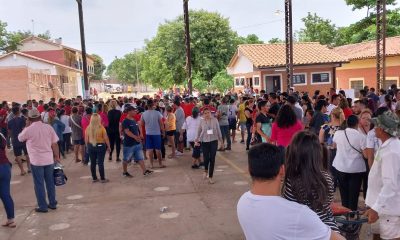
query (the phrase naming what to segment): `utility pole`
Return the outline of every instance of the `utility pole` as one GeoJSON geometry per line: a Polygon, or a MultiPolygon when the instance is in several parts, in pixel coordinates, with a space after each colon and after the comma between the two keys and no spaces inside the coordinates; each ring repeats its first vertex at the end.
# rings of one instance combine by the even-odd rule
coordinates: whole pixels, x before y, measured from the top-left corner
{"type": "Polygon", "coordinates": [[[287,92],[289,93],[290,88],[292,87],[293,71],[293,39],[292,18],[292,0],[285,0],[285,28],[286,50],[286,66],[287,88],[287,92]]]}
{"type": "Polygon", "coordinates": [[[137,58],[138,58],[137,54],[137,50],[135,47],[135,54],[136,70],[136,75],[137,79],[136,77],[137,83],[137,87],[140,93],[141,90],[140,87],[139,73],[138,70],[138,62],[137,58]]]}
{"type": "Polygon", "coordinates": [[[84,28],[83,15],[82,0],[76,0],[78,5],[79,18],[80,30],[81,43],[82,53],[83,68],[84,92],[84,98],[89,98],[90,96],[89,88],[88,71],[87,67],[86,48],[85,41],[84,28]]]}
{"type": "Polygon", "coordinates": [[[186,68],[188,83],[188,89],[190,96],[192,93],[192,78],[191,59],[190,39],[189,16],[189,12],[188,5],[189,0],[183,0],[184,19],[185,29],[185,35],[186,55],[186,68]]]}
{"type": "Polygon", "coordinates": [[[385,59],[386,49],[386,0],[377,0],[377,9],[376,26],[377,30],[376,32],[377,36],[376,45],[376,57],[377,67],[376,65],[377,73],[377,88],[378,90],[384,87],[385,86],[386,70],[386,63],[385,59]]]}

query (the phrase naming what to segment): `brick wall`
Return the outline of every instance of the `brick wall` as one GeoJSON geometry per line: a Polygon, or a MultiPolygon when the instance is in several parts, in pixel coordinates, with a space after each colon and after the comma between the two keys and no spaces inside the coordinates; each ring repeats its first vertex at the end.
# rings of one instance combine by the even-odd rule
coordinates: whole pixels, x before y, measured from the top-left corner
{"type": "Polygon", "coordinates": [[[24,67],[17,67],[15,68],[0,68],[0,100],[12,101],[19,102],[25,102],[28,98],[28,68],[24,67]]]}
{"type": "MultiPolygon", "coordinates": [[[[376,69],[374,68],[361,68],[357,69],[350,69],[342,70],[338,69],[337,72],[338,84],[338,88],[347,89],[349,89],[350,83],[350,79],[364,79],[364,85],[371,87],[377,87],[376,74],[376,69]]],[[[400,63],[399,66],[395,66],[387,67],[386,70],[386,77],[389,78],[397,78],[398,81],[400,77],[400,63]]]]}

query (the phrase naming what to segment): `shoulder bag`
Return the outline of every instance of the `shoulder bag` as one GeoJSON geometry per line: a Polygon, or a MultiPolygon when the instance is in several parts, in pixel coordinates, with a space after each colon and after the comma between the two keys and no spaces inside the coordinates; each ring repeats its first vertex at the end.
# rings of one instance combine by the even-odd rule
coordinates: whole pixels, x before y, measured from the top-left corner
{"type": "Polygon", "coordinates": [[[345,135],[348,142],[351,148],[353,148],[356,152],[360,153],[363,158],[364,162],[366,166],[366,170],[368,173],[369,169],[368,159],[364,157],[363,153],[361,153],[363,152],[357,149],[351,144],[347,135],[347,133],[345,129],[344,131],[345,135]]]}

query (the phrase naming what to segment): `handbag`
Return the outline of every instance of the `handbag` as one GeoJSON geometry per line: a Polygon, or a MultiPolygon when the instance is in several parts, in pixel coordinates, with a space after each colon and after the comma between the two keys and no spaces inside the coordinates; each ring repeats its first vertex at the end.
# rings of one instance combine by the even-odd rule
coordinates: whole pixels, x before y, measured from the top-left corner
{"type": "Polygon", "coordinates": [[[354,150],[362,155],[364,162],[366,166],[366,170],[368,173],[369,169],[368,159],[364,157],[363,153],[359,150],[354,147],[350,142],[346,132],[346,130],[344,130],[345,135],[348,142],[351,148],[355,149],[354,150]]]}
{"type": "Polygon", "coordinates": [[[60,167],[55,167],[53,173],[55,186],[60,186],[65,185],[68,179],[65,174],[63,170],[64,169],[58,168],[60,167]]]}

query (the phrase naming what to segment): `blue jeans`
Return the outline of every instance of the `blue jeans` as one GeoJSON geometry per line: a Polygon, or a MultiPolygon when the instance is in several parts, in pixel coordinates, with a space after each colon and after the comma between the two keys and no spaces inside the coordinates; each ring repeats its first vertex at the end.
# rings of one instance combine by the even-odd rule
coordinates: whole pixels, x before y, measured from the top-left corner
{"type": "Polygon", "coordinates": [[[99,167],[99,171],[101,180],[105,180],[104,161],[105,156],[106,152],[106,144],[102,143],[104,144],[98,144],[95,146],[91,145],[93,144],[88,144],[88,149],[90,157],[90,161],[91,163],[90,167],[93,180],[97,180],[96,167],[97,164],[99,167]]]}
{"type": "Polygon", "coordinates": [[[7,219],[14,219],[14,203],[12,198],[10,194],[10,190],[11,172],[11,168],[10,164],[6,163],[7,164],[0,164],[0,198],[2,201],[7,215],[7,219]]]}
{"type": "Polygon", "coordinates": [[[225,141],[226,138],[226,140],[228,149],[229,148],[231,147],[231,140],[230,136],[229,125],[225,125],[227,126],[220,126],[220,128],[222,136],[223,141],[225,141]]]}
{"type": "Polygon", "coordinates": [[[57,207],[56,194],[54,179],[54,164],[44,166],[39,166],[31,165],[32,174],[34,183],[34,188],[37,201],[39,209],[43,210],[47,210],[48,206],[53,207],[57,207]],[[46,191],[47,189],[47,195],[49,202],[47,205],[46,196],[46,191]],[[45,187],[46,184],[46,188],[45,187]]]}

